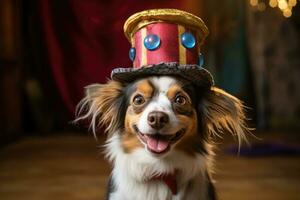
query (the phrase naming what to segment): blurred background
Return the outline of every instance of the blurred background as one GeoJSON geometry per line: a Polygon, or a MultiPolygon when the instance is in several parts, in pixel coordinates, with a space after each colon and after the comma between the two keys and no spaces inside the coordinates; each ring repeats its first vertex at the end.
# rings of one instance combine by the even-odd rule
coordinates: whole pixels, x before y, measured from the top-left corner
{"type": "Polygon", "coordinates": [[[172,0],[154,0],[150,1],[128,0],[52,0],[0,0],[0,88],[2,92],[0,96],[0,180],[0,199],[6,200],[23,199],[104,199],[107,178],[110,170],[98,147],[103,143],[104,138],[100,132],[98,142],[88,132],[85,124],[75,125],[70,123],[74,118],[75,106],[82,99],[85,85],[106,82],[112,69],[118,67],[130,67],[131,63],[128,54],[130,46],[123,33],[123,24],[130,15],[138,11],[153,8],[175,8],[184,10],[200,16],[208,26],[210,34],[203,46],[203,53],[205,57],[205,67],[212,72],[217,86],[242,99],[248,107],[249,125],[257,129],[253,132],[258,138],[250,137],[252,146],[243,146],[238,156],[235,143],[231,137],[225,136],[218,152],[215,177],[220,199],[299,199],[300,177],[300,83],[300,1],[296,0],[172,0]]]}

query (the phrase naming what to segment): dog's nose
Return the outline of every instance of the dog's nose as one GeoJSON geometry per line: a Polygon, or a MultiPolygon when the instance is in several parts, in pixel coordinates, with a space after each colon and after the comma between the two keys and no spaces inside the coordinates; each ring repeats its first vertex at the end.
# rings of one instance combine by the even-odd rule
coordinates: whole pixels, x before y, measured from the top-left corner
{"type": "Polygon", "coordinates": [[[147,117],[148,123],[152,128],[153,128],[158,130],[164,127],[169,121],[169,117],[166,113],[158,111],[153,111],[148,114],[148,119],[147,117]]]}

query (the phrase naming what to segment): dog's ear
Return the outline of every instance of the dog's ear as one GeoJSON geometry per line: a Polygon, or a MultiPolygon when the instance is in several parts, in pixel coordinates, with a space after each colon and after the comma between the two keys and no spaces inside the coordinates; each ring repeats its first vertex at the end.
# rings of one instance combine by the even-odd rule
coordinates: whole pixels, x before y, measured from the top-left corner
{"type": "Polygon", "coordinates": [[[103,125],[107,128],[105,129],[108,134],[113,133],[119,129],[122,125],[122,118],[124,114],[123,109],[125,109],[125,100],[123,92],[123,85],[119,82],[111,80],[104,84],[95,84],[85,87],[85,96],[78,105],[76,111],[77,118],[76,121],[83,120],[90,120],[90,126],[95,134],[97,128],[101,125],[103,125]]]}
{"type": "Polygon", "coordinates": [[[245,122],[246,118],[244,110],[245,108],[242,102],[237,98],[216,87],[212,87],[210,91],[204,99],[203,103],[204,123],[207,125],[207,129],[210,135],[219,135],[219,133],[228,132],[232,133],[232,134],[237,136],[240,145],[243,140],[247,141],[245,133],[250,131],[245,122]]]}

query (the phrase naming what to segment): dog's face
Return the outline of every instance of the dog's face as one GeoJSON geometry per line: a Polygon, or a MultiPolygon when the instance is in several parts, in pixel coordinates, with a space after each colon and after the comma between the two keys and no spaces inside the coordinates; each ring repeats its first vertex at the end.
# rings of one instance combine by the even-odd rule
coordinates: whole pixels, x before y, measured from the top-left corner
{"type": "Polygon", "coordinates": [[[119,133],[121,142],[124,152],[130,153],[139,148],[143,148],[148,152],[155,156],[163,156],[175,149],[183,151],[188,154],[201,153],[205,153],[204,143],[210,138],[210,135],[215,134],[225,129],[238,136],[239,139],[243,138],[244,122],[244,115],[242,105],[240,101],[234,97],[217,88],[212,88],[208,91],[203,91],[185,80],[166,76],[159,77],[151,77],[138,80],[130,84],[124,85],[119,82],[111,81],[107,84],[101,85],[93,85],[88,87],[86,97],[83,101],[82,109],[87,106],[87,113],[80,118],[81,119],[92,117],[92,125],[94,128],[100,124],[106,125],[109,136],[119,133]]]}
{"type": "Polygon", "coordinates": [[[131,85],[129,89],[127,110],[125,115],[123,143],[125,150],[129,152],[140,147],[145,147],[150,152],[156,155],[163,155],[172,149],[172,147],[184,142],[186,137],[197,136],[197,114],[194,100],[195,92],[193,87],[185,81],[168,77],[154,77],[140,80],[131,85]]]}

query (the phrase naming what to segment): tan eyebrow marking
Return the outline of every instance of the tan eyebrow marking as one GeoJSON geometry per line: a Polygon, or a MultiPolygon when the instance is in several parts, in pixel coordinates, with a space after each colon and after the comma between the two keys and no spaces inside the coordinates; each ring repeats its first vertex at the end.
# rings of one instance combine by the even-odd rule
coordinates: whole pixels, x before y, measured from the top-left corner
{"type": "Polygon", "coordinates": [[[180,85],[175,84],[173,85],[169,88],[169,89],[167,93],[167,97],[170,99],[173,99],[176,95],[177,94],[180,92],[181,93],[185,95],[183,96],[186,96],[188,101],[191,103],[191,100],[188,94],[184,91],[180,85]]]}
{"type": "Polygon", "coordinates": [[[142,94],[146,96],[144,97],[151,97],[153,94],[154,90],[153,85],[148,81],[150,80],[144,80],[140,82],[137,85],[137,92],[141,93],[142,94]]]}
{"type": "Polygon", "coordinates": [[[183,90],[181,88],[180,86],[175,84],[176,85],[172,85],[167,92],[167,96],[169,99],[173,99],[178,92],[183,90]]]}

